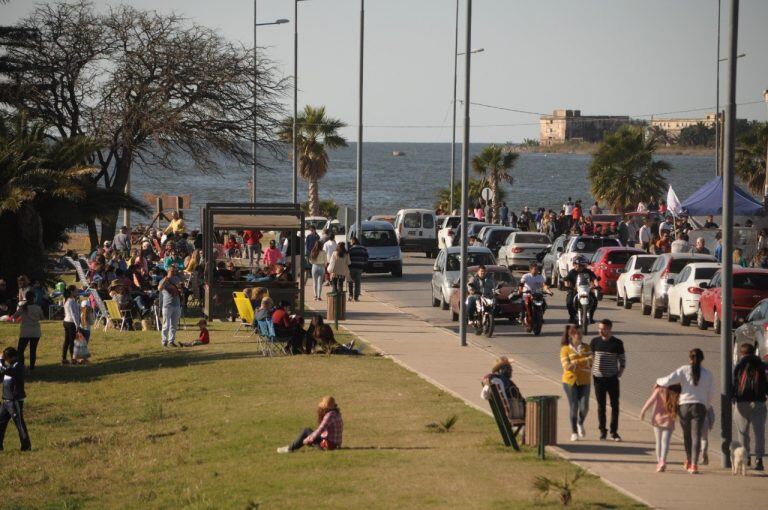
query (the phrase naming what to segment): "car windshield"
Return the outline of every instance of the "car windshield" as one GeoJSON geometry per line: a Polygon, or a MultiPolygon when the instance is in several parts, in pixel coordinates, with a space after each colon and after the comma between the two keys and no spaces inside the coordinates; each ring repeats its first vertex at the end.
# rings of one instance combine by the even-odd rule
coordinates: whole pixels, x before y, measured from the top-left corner
{"type": "Polygon", "coordinates": [[[611,264],[613,265],[618,264],[625,265],[629,259],[633,254],[633,252],[623,251],[613,251],[608,254],[607,260],[607,264],[611,264]]]}
{"type": "MultiPolygon", "coordinates": [[[[670,264],[669,268],[669,272],[675,274],[679,273],[685,266],[691,263],[697,262],[697,259],[673,259],[670,264]]],[[[698,262],[702,262],[699,259],[698,262]]]]}
{"type": "Polygon", "coordinates": [[[618,240],[610,238],[580,238],[573,242],[572,251],[584,253],[593,253],[599,248],[605,246],[621,246],[618,240]]]}
{"type": "MultiPolygon", "coordinates": [[[[471,252],[467,254],[467,266],[492,265],[496,262],[492,254],[485,252],[477,252],[473,253],[471,252]]],[[[447,260],[446,267],[447,271],[460,271],[460,256],[457,252],[449,255],[447,260]]]]}
{"type": "Polygon", "coordinates": [[[516,234],[514,238],[514,243],[517,244],[549,244],[549,239],[546,235],[542,234],[528,233],[523,234],[516,234]]]}
{"type": "Polygon", "coordinates": [[[695,269],[695,274],[694,279],[710,280],[714,275],[718,269],[717,267],[702,267],[695,269]]]}
{"type": "Polygon", "coordinates": [[[656,260],[656,257],[639,257],[636,262],[636,269],[639,269],[641,273],[649,273],[656,260]]]}
{"type": "Polygon", "coordinates": [[[372,247],[393,246],[397,246],[397,241],[395,233],[393,230],[363,230],[363,238],[361,242],[362,246],[372,247]]]}
{"type": "Polygon", "coordinates": [[[305,225],[308,230],[310,227],[314,227],[318,230],[322,230],[327,222],[327,220],[323,219],[308,219],[310,220],[305,220],[305,225]]]}
{"type": "Polygon", "coordinates": [[[739,274],[734,274],[733,283],[734,288],[765,291],[768,287],[768,274],[762,273],[743,273],[739,274]]]}
{"type": "Polygon", "coordinates": [[[477,235],[477,233],[484,227],[489,225],[486,223],[472,223],[474,224],[469,225],[467,230],[470,236],[477,235]]]}

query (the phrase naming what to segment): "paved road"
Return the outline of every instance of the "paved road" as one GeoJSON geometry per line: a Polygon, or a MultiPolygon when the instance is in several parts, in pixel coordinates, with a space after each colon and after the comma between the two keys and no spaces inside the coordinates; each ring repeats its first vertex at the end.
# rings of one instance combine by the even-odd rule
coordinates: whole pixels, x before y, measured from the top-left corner
{"type": "MultiPolygon", "coordinates": [[[[695,347],[701,348],[705,355],[704,363],[714,374],[718,389],[720,384],[720,358],[719,337],[710,330],[701,332],[694,325],[687,327],[642,315],[636,303],[630,311],[617,307],[613,297],[606,297],[598,306],[596,320],[607,317],[614,321],[614,334],[623,340],[627,351],[627,369],[622,379],[622,408],[628,411],[638,413],[649,394],[656,378],[667,374],[686,362],[688,351],[695,347]]],[[[549,298],[545,324],[541,336],[537,337],[525,332],[522,326],[498,322],[493,338],[489,339],[469,333],[468,338],[496,353],[505,354],[555,380],[560,380],[559,342],[568,317],[565,307],[565,293],[556,291],[554,296],[549,298]]],[[[429,323],[458,332],[458,323],[452,322],[450,313],[431,306],[430,284],[433,260],[418,254],[406,254],[403,280],[395,279],[388,276],[365,275],[363,285],[363,291],[429,323]]],[[[711,439],[711,449],[719,450],[719,441],[716,432],[711,439]]],[[[716,415],[719,421],[719,402],[715,402],[716,415]]]]}

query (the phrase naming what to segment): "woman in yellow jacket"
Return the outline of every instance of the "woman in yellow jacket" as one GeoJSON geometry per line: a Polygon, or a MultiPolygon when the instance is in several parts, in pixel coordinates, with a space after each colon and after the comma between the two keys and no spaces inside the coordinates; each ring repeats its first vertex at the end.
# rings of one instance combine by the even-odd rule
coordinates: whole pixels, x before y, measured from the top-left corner
{"type": "Polygon", "coordinates": [[[585,437],[584,423],[588,410],[590,392],[591,370],[593,355],[588,344],[583,343],[581,330],[573,325],[567,325],[562,338],[560,356],[563,373],[562,379],[563,387],[569,402],[570,412],[570,422],[572,431],[571,442],[585,437]]]}

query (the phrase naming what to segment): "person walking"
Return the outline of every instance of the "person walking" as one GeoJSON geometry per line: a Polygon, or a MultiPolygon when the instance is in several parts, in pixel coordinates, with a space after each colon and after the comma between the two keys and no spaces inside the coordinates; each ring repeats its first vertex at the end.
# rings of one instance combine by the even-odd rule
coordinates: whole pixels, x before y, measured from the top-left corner
{"type": "Polygon", "coordinates": [[[583,337],[580,329],[572,325],[567,325],[561,340],[560,360],[563,368],[562,382],[564,391],[568,399],[570,423],[572,433],[570,438],[572,442],[585,437],[584,422],[588,411],[590,388],[590,380],[592,361],[592,353],[589,346],[583,343],[583,337]]]}
{"type": "Polygon", "coordinates": [[[0,377],[2,377],[2,405],[0,409],[0,451],[4,450],[3,445],[8,422],[12,419],[18,431],[22,451],[29,451],[31,447],[31,442],[23,415],[23,408],[26,395],[24,388],[24,365],[17,350],[12,347],[6,347],[0,356],[0,377]]]}
{"type": "Polygon", "coordinates": [[[162,325],[161,338],[162,346],[166,347],[169,345],[176,347],[175,339],[179,321],[181,316],[181,299],[182,285],[181,280],[176,274],[176,270],[175,266],[170,266],[167,273],[166,277],[161,280],[158,286],[160,293],[161,305],[163,321],[162,325]]]}
{"type": "Polygon", "coordinates": [[[651,418],[651,422],[654,428],[654,433],[656,449],[657,465],[656,472],[664,472],[666,469],[666,460],[668,455],[671,437],[674,431],[678,402],[681,390],[680,385],[674,385],[667,388],[656,385],[650,397],[642,408],[640,418],[644,421],[645,414],[650,410],[652,414],[651,418]]]}
{"type": "Polygon", "coordinates": [[[504,201],[503,203],[502,201],[500,209],[499,207],[499,213],[500,221],[502,226],[509,226],[509,209],[504,201]]]}
{"type": "Polygon", "coordinates": [[[653,235],[651,226],[652,226],[651,220],[646,220],[642,227],[639,230],[638,235],[638,239],[640,246],[640,248],[646,251],[646,253],[653,253],[651,250],[651,243],[653,235]]]}
{"type": "Polygon", "coordinates": [[[707,416],[707,408],[712,404],[714,395],[714,379],[710,371],[703,367],[704,354],[700,349],[694,348],[689,353],[689,363],[682,366],[667,376],[657,379],[656,384],[667,388],[678,383],[682,389],[679,401],[679,419],[683,432],[686,457],[683,468],[691,474],[698,474],[698,463],[701,445],[702,428],[704,427],[707,416]]]}
{"type": "Polygon", "coordinates": [[[69,360],[73,357],[74,345],[75,338],[81,325],[80,320],[80,308],[78,303],[74,296],[75,290],[75,286],[70,286],[64,290],[63,296],[65,300],[63,307],[64,311],[63,327],[64,329],[64,340],[62,346],[61,364],[69,364],[69,360]]]}
{"type": "Polygon", "coordinates": [[[349,300],[359,301],[361,290],[361,280],[362,274],[368,261],[368,253],[366,248],[360,244],[356,236],[350,237],[350,247],[348,253],[350,261],[349,271],[350,275],[349,284],[349,300]]]}
{"type": "Polygon", "coordinates": [[[329,261],[328,267],[328,271],[330,274],[333,287],[333,291],[339,293],[344,291],[344,281],[349,279],[350,275],[349,269],[350,263],[350,259],[344,242],[339,242],[329,261]]]}
{"type": "Polygon", "coordinates": [[[44,314],[42,309],[39,305],[35,304],[35,295],[33,291],[28,291],[25,296],[25,302],[18,307],[17,311],[13,314],[13,318],[21,320],[18,344],[17,348],[20,361],[24,365],[24,358],[27,345],[29,345],[30,350],[29,361],[29,370],[33,371],[35,367],[37,347],[41,336],[41,332],[40,321],[44,319],[44,314]]]}
{"type": "Polygon", "coordinates": [[[328,260],[320,242],[316,242],[309,254],[308,260],[311,265],[311,275],[313,283],[314,298],[317,302],[322,300],[322,290],[325,274],[326,267],[328,260]]]}
{"type": "Polygon", "coordinates": [[[594,354],[592,372],[596,398],[598,406],[598,417],[600,436],[600,440],[606,440],[608,431],[606,427],[606,395],[610,400],[611,410],[610,433],[612,440],[620,442],[622,437],[618,434],[619,418],[620,378],[623,374],[626,367],[626,356],[623,342],[619,339],[612,335],[612,321],[604,319],[599,322],[599,336],[592,339],[589,347],[594,354]]]}
{"type": "Polygon", "coordinates": [[[735,368],[733,376],[734,400],[735,411],[734,416],[741,443],[747,452],[747,460],[752,453],[755,458],[754,470],[763,471],[763,460],[765,444],[766,404],[766,393],[768,389],[768,383],[766,374],[767,366],[755,353],[755,345],[748,343],[742,343],[740,347],[741,358],[735,368]],[[753,452],[750,447],[750,426],[755,439],[755,447],[753,452]]]}

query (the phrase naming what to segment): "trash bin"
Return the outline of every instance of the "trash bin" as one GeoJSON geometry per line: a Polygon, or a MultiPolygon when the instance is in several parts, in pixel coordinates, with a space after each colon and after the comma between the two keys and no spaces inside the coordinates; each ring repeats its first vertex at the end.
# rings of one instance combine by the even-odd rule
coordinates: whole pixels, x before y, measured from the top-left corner
{"type": "Polygon", "coordinates": [[[557,444],[557,404],[558,396],[546,395],[540,396],[533,396],[526,399],[525,444],[529,446],[538,446],[540,458],[544,458],[544,447],[547,445],[553,445],[557,444]]]}
{"type": "Polygon", "coordinates": [[[346,306],[346,292],[344,291],[339,292],[331,291],[326,294],[327,306],[327,321],[345,320],[346,306]]]}

